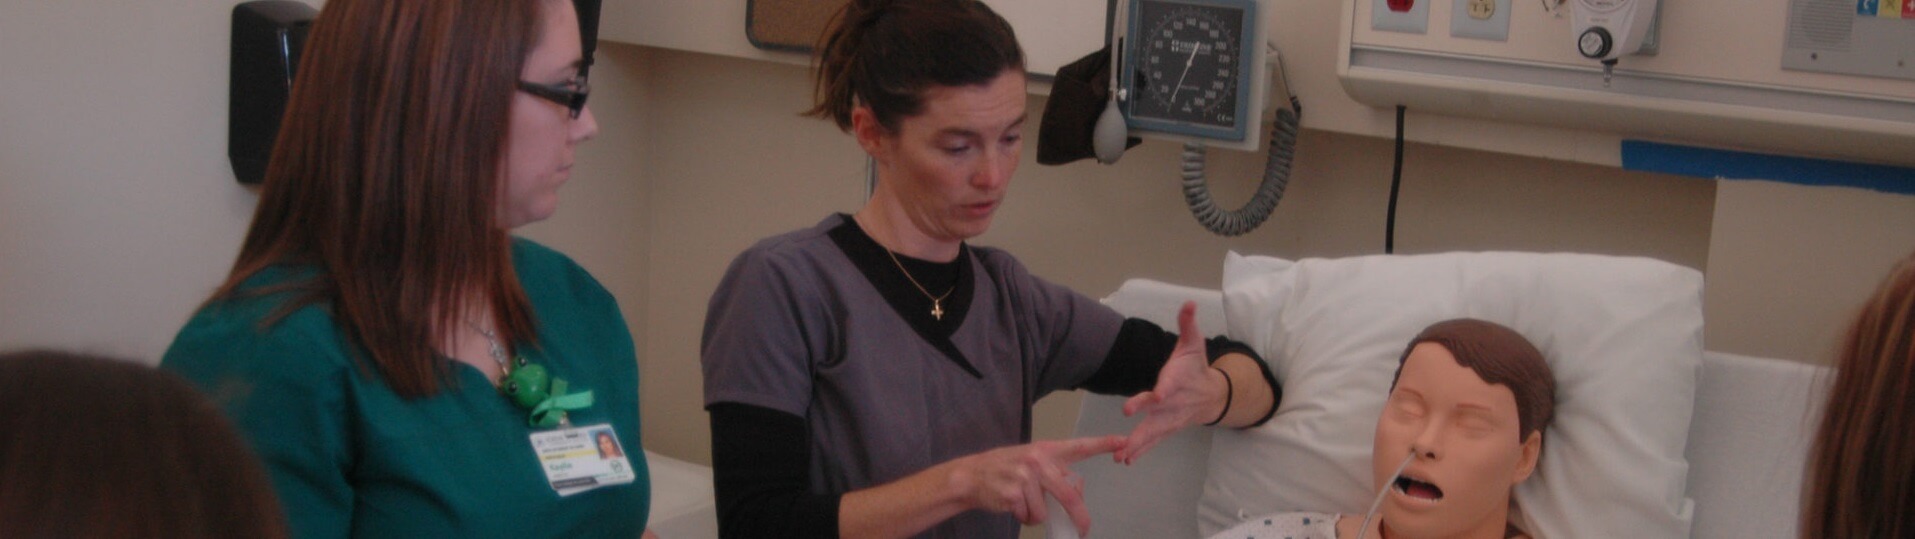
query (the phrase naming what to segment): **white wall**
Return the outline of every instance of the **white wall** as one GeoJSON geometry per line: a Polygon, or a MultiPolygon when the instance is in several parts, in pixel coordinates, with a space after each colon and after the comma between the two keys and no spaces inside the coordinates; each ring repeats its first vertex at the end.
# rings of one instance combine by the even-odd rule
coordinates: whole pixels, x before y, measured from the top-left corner
{"type": "MultiPolygon", "coordinates": [[[[91,351],[154,363],[194,307],[222,280],[235,255],[257,198],[254,190],[236,183],[226,157],[226,109],[231,0],[165,0],[134,2],[110,0],[0,0],[0,129],[0,350],[44,345],[91,351]]],[[[582,148],[579,166],[556,219],[521,231],[569,252],[617,293],[629,320],[642,319],[641,274],[648,249],[640,222],[646,182],[638,153],[596,142],[582,148]]],[[[632,119],[645,94],[629,70],[643,64],[637,54],[611,62],[594,75],[636,100],[593,100],[602,120],[602,140],[642,141],[645,135],[632,119]]]]}
{"type": "Polygon", "coordinates": [[[225,157],[225,118],[229,8],[234,2],[176,0],[147,2],[6,0],[0,11],[0,111],[0,349],[28,345],[61,346],[134,357],[154,362],[191,309],[217,284],[235,254],[255,197],[235,182],[225,157]]]}

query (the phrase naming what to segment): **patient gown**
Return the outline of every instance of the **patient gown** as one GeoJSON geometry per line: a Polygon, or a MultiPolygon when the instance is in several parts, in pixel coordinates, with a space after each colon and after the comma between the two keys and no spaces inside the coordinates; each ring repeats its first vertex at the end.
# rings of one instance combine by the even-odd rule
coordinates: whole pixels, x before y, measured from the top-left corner
{"type": "Polygon", "coordinates": [[[1335,539],[1338,514],[1302,512],[1273,514],[1257,517],[1214,535],[1209,539],[1335,539]]]}

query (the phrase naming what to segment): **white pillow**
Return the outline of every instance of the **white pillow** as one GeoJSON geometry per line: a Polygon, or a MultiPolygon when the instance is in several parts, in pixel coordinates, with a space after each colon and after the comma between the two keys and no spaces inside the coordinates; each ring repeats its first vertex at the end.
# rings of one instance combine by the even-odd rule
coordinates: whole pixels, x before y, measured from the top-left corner
{"type": "Polygon", "coordinates": [[[1261,428],[1215,432],[1204,492],[1198,508],[1200,530],[1206,537],[1239,522],[1239,517],[1282,511],[1365,512],[1374,495],[1371,461],[1374,427],[1406,342],[1430,323],[1469,316],[1506,325],[1524,335],[1544,353],[1557,380],[1556,406],[1537,473],[1516,489],[1513,520],[1537,538],[1602,537],[1688,538],[1693,504],[1684,494],[1688,467],[1684,454],[1702,352],[1701,275],[1693,270],[1649,259],[1569,254],[1467,253],[1289,261],[1229,254],[1224,266],[1224,297],[1228,334],[1264,354],[1284,389],[1278,415],[1261,428]]]}

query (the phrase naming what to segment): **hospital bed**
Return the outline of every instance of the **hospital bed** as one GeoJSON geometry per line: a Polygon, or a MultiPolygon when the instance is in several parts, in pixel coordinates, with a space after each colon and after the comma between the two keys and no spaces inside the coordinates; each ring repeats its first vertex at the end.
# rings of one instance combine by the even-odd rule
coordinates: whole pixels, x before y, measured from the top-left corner
{"type": "MultiPolygon", "coordinates": [[[[1520,282],[1522,272],[1551,272],[1553,262],[1599,274],[1619,271],[1605,264],[1648,270],[1681,288],[1667,295],[1626,283],[1614,286],[1621,290],[1674,296],[1672,311],[1695,318],[1693,327],[1678,325],[1677,334],[1693,331],[1694,368],[1677,372],[1693,372],[1693,415],[1673,405],[1667,414],[1688,416],[1686,438],[1672,441],[1680,457],[1661,464],[1673,492],[1645,500],[1598,500],[1593,503],[1630,507],[1588,508],[1606,517],[1634,518],[1629,512],[1648,506],[1650,518],[1670,521],[1664,528],[1624,534],[1573,527],[1549,537],[1667,537],[1730,538],[1795,536],[1805,458],[1826,386],[1829,369],[1793,362],[1700,350],[1700,276],[1692,271],[1644,259],[1556,255],[1463,253],[1442,255],[1437,285],[1466,296],[1513,279],[1507,275],[1460,278],[1442,271],[1469,272],[1470,264],[1496,266],[1513,261],[1520,282]]],[[[1313,510],[1362,513],[1364,507],[1282,507],[1271,505],[1272,489],[1299,489],[1274,484],[1284,477],[1315,474],[1329,465],[1308,459],[1274,458],[1260,464],[1272,485],[1228,476],[1244,474],[1244,460],[1223,451],[1245,451],[1268,439],[1258,432],[1192,428],[1173,436],[1128,468],[1096,457],[1073,467],[1087,482],[1086,497],[1093,523],[1092,538],[1197,538],[1235,523],[1239,517],[1280,511],[1313,510]]],[[[1188,299],[1199,304],[1199,323],[1205,334],[1241,333],[1244,325],[1227,320],[1225,290],[1195,288],[1141,279],[1128,281],[1104,301],[1121,312],[1174,328],[1176,308],[1188,299]]],[[[1428,268],[1392,272],[1414,257],[1372,257],[1363,261],[1316,261],[1318,273],[1292,276],[1280,294],[1294,299],[1343,276],[1356,280],[1348,294],[1392,294],[1391,277],[1427,272],[1428,268]],[[1380,276],[1381,284],[1362,281],[1380,276]]],[[[1122,397],[1086,395],[1075,430],[1076,435],[1124,434],[1135,421],[1122,415],[1122,397]]],[[[1634,435],[1610,427],[1602,436],[1546,440],[1543,474],[1549,473],[1549,459],[1574,460],[1575,444],[1599,446],[1634,435]]],[[[1225,289],[1244,282],[1246,273],[1275,269],[1294,272],[1309,263],[1232,256],[1226,268],[1225,289]]],[[[1572,294],[1615,295],[1580,276],[1569,280],[1572,294]]],[[[1526,315],[1555,309],[1516,296],[1492,299],[1522,303],[1512,311],[1526,315]]],[[[1261,429],[1296,428],[1274,426],[1299,403],[1286,402],[1277,418],[1261,429]]],[[[1566,401],[1559,386],[1558,421],[1578,402],[1566,401]]],[[[1365,430],[1374,426],[1375,414],[1347,419],[1365,430]]],[[[1285,400],[1312,398],[1303,389],[1286,387],[1285,400]]],[[[1575,493],[1577,481],[1600,478],[1552,477],[1575,493]]],[[[1363,298],[1328,297],[1330,303],[1362,304],[1363,298]]],[[[1366,455],[1356,481],[1369,481],[1366,455]]],[[[1538,342],[1547,354],[1561,342],[1538,342]]],[[[1358,325],[1311,330],[1355,331],[1358,325]]],[[[1452,302],[1436,309],[1462,308],[1467,302],[1452,302]]],[[[1565,286],[1538,281],[1521,286],[1565,286]]],[[[1517,328],[1536,342],[1533,329],[1517,328]]],[[[1257,307],[1238,305],[1230,314],[1257,307]]],[[[1620,309],[1605,303],[1602,313],[1620,309]]],[[[1408,334],[1393,346],[1399,351],[1408,334]]]]}
{"type": "Polygon", "coordinates": [[[652,491],[652,497],[648,527],[662,539],[705,539],[718,537],[711,468],[661,455],[647,450],[645,456],[649,469],[652,491]]]}

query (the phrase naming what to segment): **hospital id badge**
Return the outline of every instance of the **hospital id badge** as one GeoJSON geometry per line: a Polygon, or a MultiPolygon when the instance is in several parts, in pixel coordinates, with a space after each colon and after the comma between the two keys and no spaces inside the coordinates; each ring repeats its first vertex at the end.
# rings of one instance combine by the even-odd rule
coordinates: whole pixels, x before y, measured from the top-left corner
{"type": "Polygon", "coordinates": [[[606,423],[586,426],[533,433],[529,437],[534,450],[552,488],[562,497],[602,487],[631,483],[635,480],[636,475],[611,425],[606,423]]]}

